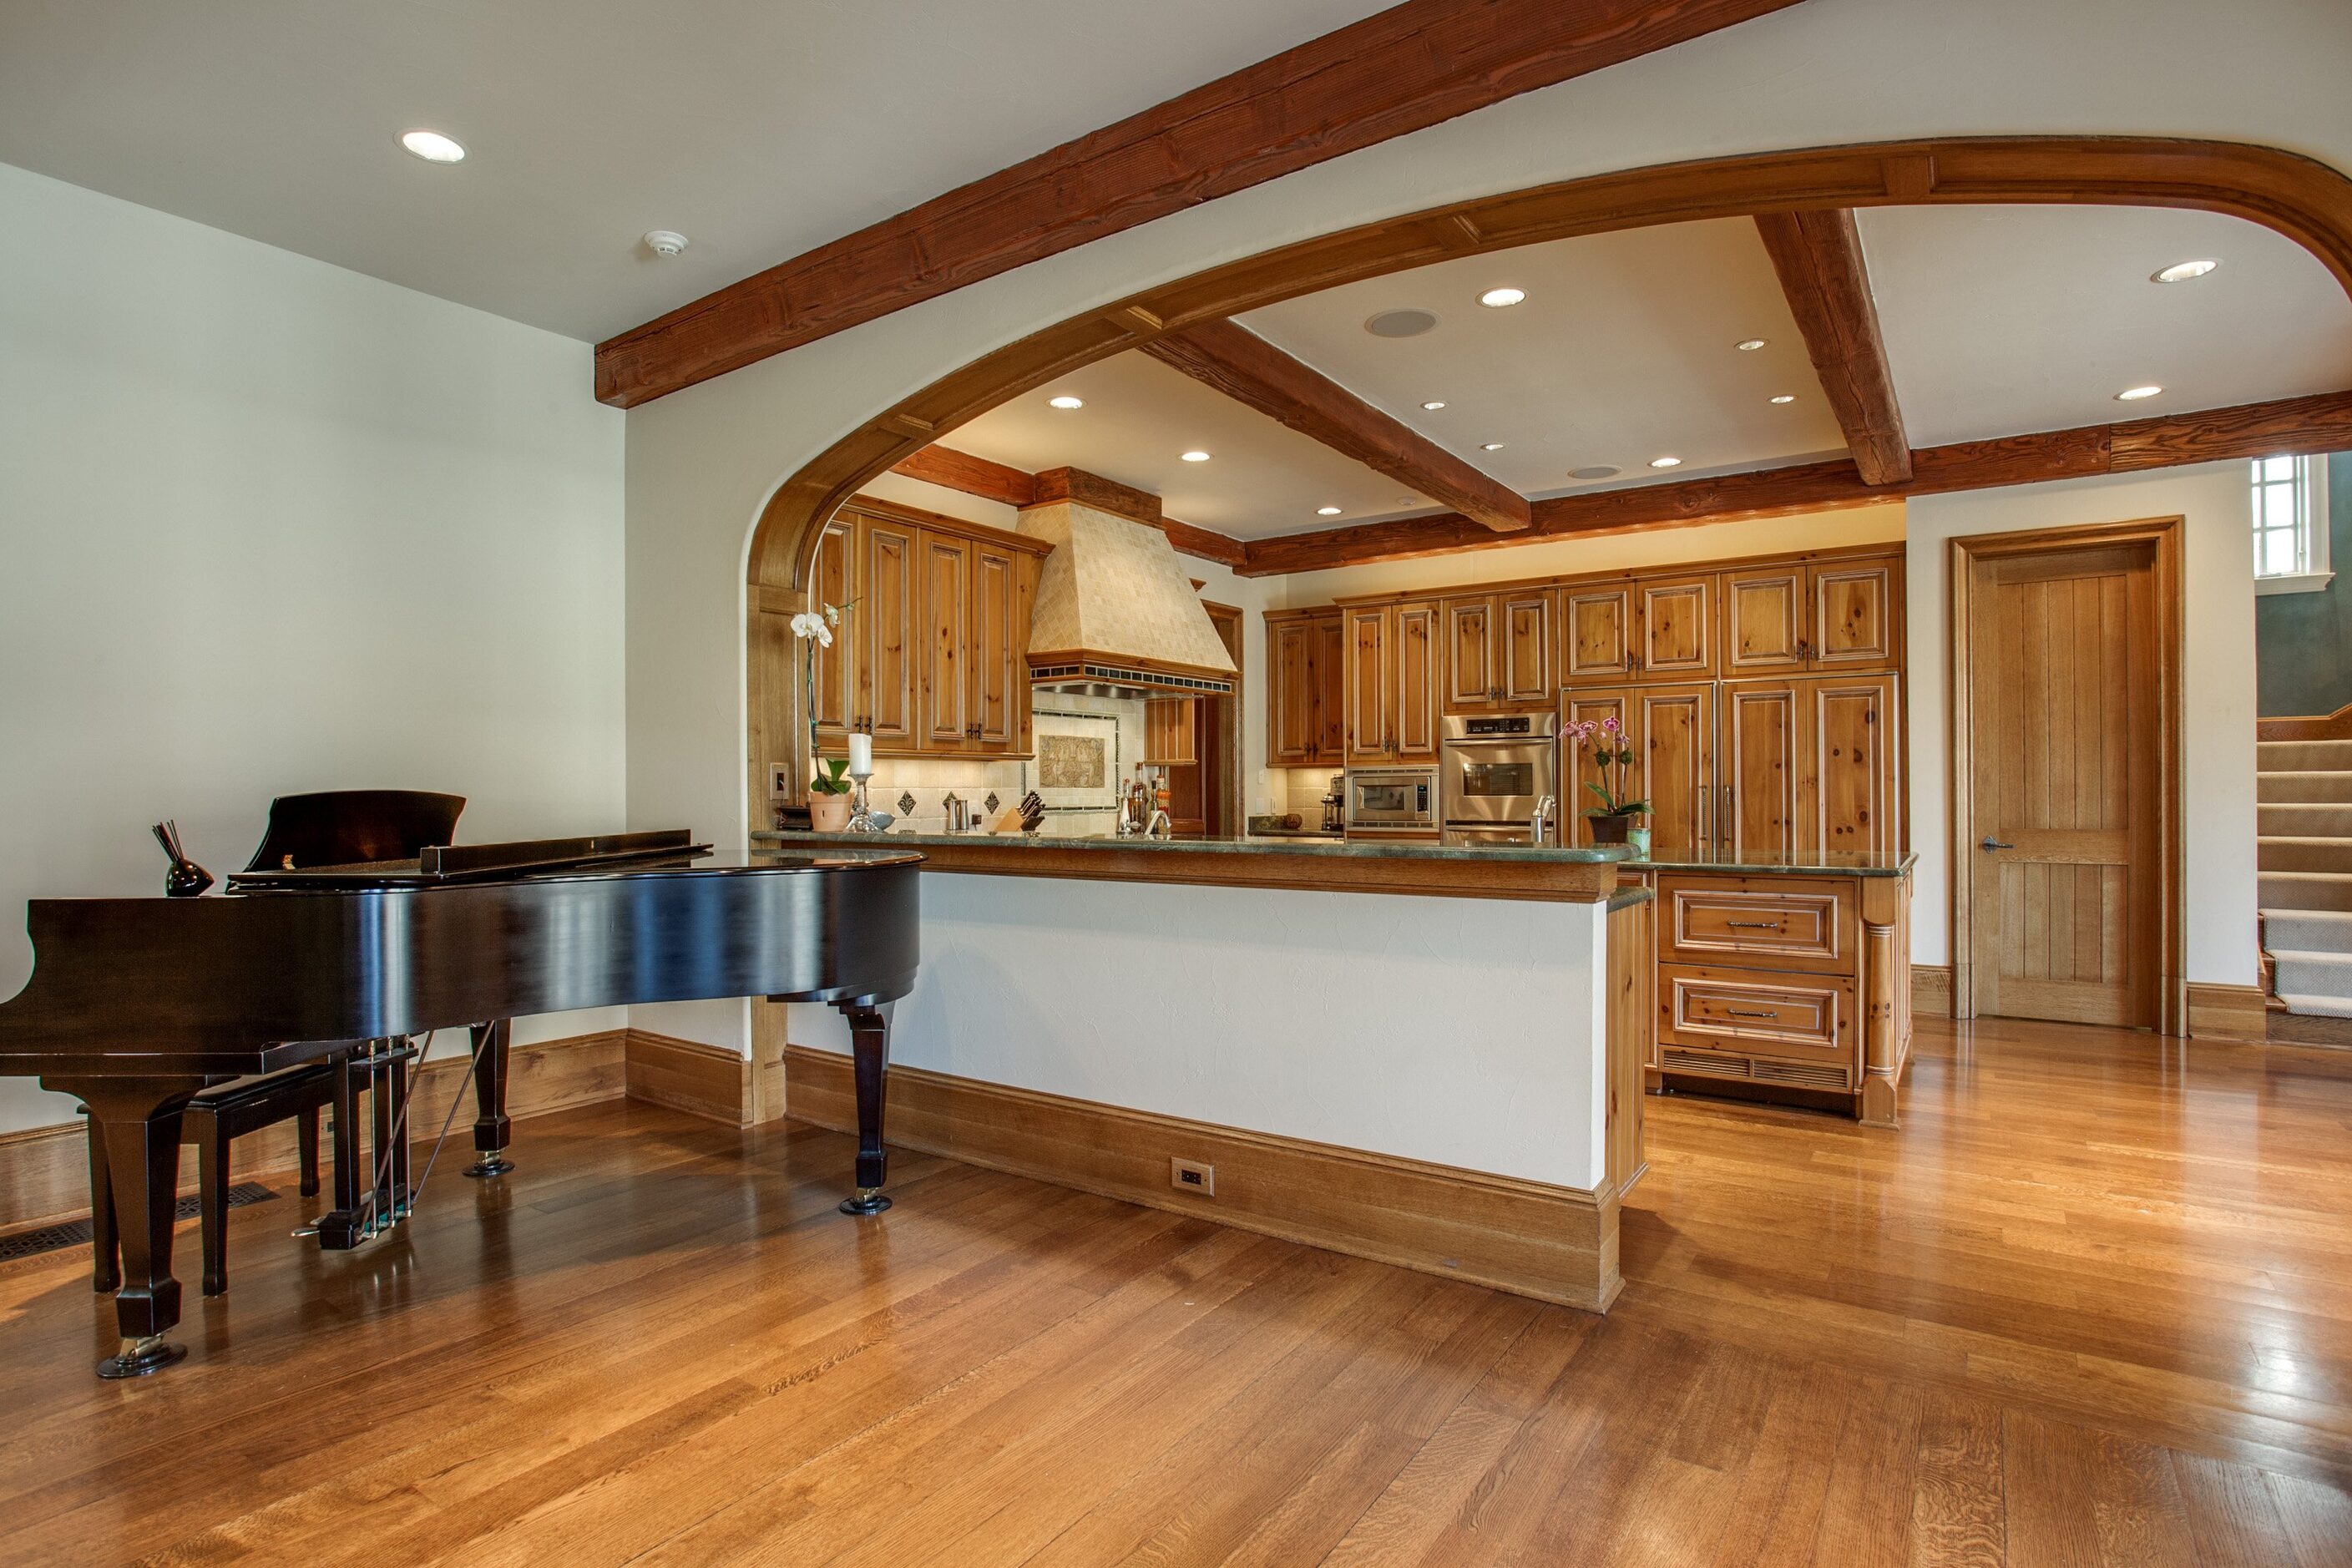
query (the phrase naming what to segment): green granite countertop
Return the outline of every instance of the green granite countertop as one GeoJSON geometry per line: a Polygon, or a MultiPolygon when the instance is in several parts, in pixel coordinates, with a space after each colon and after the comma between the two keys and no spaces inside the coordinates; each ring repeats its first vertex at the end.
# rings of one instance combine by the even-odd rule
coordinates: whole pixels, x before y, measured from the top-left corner
{"type": "Polygon", "coordinates": [[[1884,878],[1908,875],[1916,861],[1916,852],[1819,851],[1788,854],[1751,851],[1738,854],[1678,848],[1628,861],[1623,869],[1706,873],[1724,875],[1811,875],[1884,878]]]}
{"type": "Polygon", "coordinates": [[[1204,836],[1154,838],[1105,835],[917,834],[891,831],[877,835],[823,834],[797,831],[759,830],[750,835],[755,846],[858,847],[992,847],[1013,855],[1037,848],[1174,852],[1226,855],[1273,855],[1356,859],[1510,862],[1527,864],[1633,863],[1633,852],[1626,847],[1572,847],[1518,846],[1447,847],[1428,842],[1317,839],[1292,837],[1204,836]]]}

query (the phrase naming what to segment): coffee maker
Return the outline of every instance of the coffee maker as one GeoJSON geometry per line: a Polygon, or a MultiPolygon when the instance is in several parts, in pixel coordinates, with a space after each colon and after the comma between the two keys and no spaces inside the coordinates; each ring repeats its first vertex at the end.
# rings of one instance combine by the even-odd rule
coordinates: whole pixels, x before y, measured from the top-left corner
{"type": "Polygon", "coordinates": [[[1332,774],[1330,778],[1327,794],[1321,800],[1322,812],[1321,831],[1329,834],[1342,834],[1344,830],[1344,774],[1332,774]]]}

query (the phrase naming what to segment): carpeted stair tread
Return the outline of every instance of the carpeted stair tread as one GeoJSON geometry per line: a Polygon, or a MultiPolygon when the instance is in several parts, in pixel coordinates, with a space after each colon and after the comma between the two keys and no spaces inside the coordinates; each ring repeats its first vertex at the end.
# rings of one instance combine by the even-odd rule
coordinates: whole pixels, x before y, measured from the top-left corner
{"type": "Polygon", "coordinates": [[[2326,771],[2352,769],[2352,740],[2329,740],[2326,741],[2259,742],[2257,747],[2257,770],[2263,772],[2297,771],[2326,771]]]}
{"type": "Polygon", "coordinates": [[[2257,800],[2260,805],[2306,803],[2352,804],[2352,770],[2293,770],[2257,773],[2257,800]]]}
{"type": "Polygon", "coordinates": [[[2352,878],[2336,872],[2277,870],[2263,867],[2259,873],[2258,904],[2263,909],[2278,910],[2352,911],[2352,878]]]}
{"type": "Polygon", "coordinates": [[[2290,1014],[2309,1016],[2352,1017],[2352,998],[2282,992],[2277,994],[2290,1014]]]}
{"type": "Polygon", "coordinates": [[[2283,949],[2309,952],[2340,952],[2352,953],[2352,910],[2304,910],[2266,906],[2260,910],[2267,950],[2283,949]]]}
{"type": "Polygon", "coordinates": [[[2352,837],[2265,835],[2257,838],[2259,871],[2330,875],[2352,875],[2352,837]]]}
{"type": "Polygon", "coordinates": [[[2263,837],[2352,838],[2352,804],[2325,802],[2258,803],[2257,831],[2263,837]]]}

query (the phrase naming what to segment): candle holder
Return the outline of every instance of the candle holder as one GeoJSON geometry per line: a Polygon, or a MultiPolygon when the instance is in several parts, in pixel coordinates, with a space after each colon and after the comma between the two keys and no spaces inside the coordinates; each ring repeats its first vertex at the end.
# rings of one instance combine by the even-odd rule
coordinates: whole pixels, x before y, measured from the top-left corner
{"type": "Polygon", "coordinates": [[[884,830],[882,825],[877,822],[870,809],[868,784],[873,771],[869,761],[863,772],[857,772],[854,759],[849,775],[854,784],[851,814],[845,831],[854,833],[878,833],[884,830]]]}

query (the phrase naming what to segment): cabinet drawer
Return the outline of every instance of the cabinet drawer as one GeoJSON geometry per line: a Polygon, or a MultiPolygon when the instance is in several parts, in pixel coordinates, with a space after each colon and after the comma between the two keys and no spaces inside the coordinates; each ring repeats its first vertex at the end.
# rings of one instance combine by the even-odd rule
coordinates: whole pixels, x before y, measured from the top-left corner
{"type": "Polygon", "coordinates": [[[1831,1060],[1851,1064],[1854,1049],[1853,984],[1848,979],[1796,973],[1772,973],[1665,963],[1659,969],[1660,1045],[1719,1048],[1802,1060],[1831,1060]]]}
{"type": "Polygon", "coordinates": [[[1661,879],[1661,958],[1697,963],[1755,965],[1848,974],[1853,973],[1853,902],[1850,886],[1842,881],[1669,876],[1661,879]]]}

